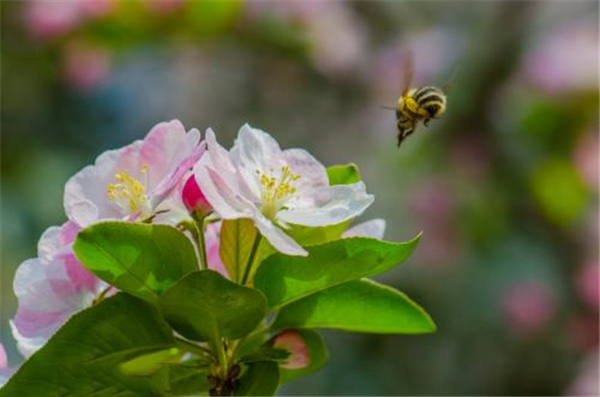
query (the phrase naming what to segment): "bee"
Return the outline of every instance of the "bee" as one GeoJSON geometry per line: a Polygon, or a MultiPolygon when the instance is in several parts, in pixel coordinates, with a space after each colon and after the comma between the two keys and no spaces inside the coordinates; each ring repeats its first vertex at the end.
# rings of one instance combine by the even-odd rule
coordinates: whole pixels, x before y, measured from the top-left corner
{"type": "Polygon", "coordinates": [[[420,121],[427,127],[430,120],[440,118],[444,113],[446,109],[446,96],[442,89],[432,86],[426,86],[419,88],[410,88],[413,75],[413,60],[412,56],[408,56],[404,64],[403,73],[404,78],[402,95],[398,98],[396,107],[391,109],[395,110],[397,122],[398,136],[398,148],[404,140],[415,131],[420,121]]]}

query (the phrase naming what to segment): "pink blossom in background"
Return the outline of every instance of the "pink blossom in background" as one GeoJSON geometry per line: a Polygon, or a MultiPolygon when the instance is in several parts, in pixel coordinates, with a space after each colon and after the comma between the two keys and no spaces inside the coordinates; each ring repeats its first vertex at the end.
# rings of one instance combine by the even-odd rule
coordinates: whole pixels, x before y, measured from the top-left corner
{"type": "Polygon", "coordinates": [[[549,93],[557,94],[569,90],[585,90],[590,91],[597,90],[598,84],[598,42],[597,23],[591,18],[589,21],[580,21],[559,27],[551,34],[545,35],[543,41],[525,58],[522,73],[522,78],[549,93]]]}
{"type": "Polygon", "coordinates": [[[63,65],[65,77],[69,85],[77,89],[84,90],[89,90],[101,84],[109,75],[111,68],[111,54],[107,49],[97,46],[87,44],[83,42],[74,42],[67,45],[63,51],[63,65]]]}
{"type": "Polygon", "coordinates": [[[114,10],[116,4],[115,0],[71,0],[59,1],[37,0],[30,0],[25,2],[24,13],[24,20],[26,29],[36,38],[41,39],[48,39],[64,35],[75,29],[88,18],[97,18],[105,15],[114,10]]]}
{"type": "Polygon", "coordinates": [[[599,188],[599,166],[598,159],[600,158],[599,147],[599,131],[592,131],[594,132],[582,135],[576,145],[574,154],[575,158],[575,163],[580,174],[588,186],[598,192],[599,188]]]}
{"type": "Polygon", "coordinates": [[[32,35],[40,39],[46,39],[65,34],[75,28],[81,22],[83,15],[81,9],[81,3],[78,1],[50,1],[38,0],[36,1],[28,1],[25,5],[25,26],[32,35]]]}
{"type": "Polygon", "coordinates": [[[591,308],[597,311],[600,306],[600,268],[598,262],[590,261],[582,266],[577,273],[576,280],[577,291],[581,300],[587,304],[591,308]]]}
{"type": "Polygon", "coordinates": [[[367,29],[348,4],[340,2],[323,2],[323,9],[316,13],[306,21],[306,34],[310,44],[310,53],[316,68],[322,72],[336,78],[341,73],[353,72],[363,64],[367,50],[367,29]]]}
{"type": "Polygon", "coordinates": [[[281,367],[291,370],[299,369],[307,367],[310,363],[310,359],[307,345],[303,337],[297,332],[289,330],[291,331],[284,331],[275,337],[274,347],[284,349],[291,353],[284,364],[281,364],[281,367]]]}
{"type": "Polygon", "coordinates": [[[528,336],[536,334],[543,331],[548,325],[555,315],[557,303],[556,298],[550,286],[544,283],[537,281],[523,281],[510,286],[503,295],[500,304],[502,313],[510,330],[519,336],[528,336]]]}
{"type": "Polygon", "coordinates": [[[592,352],[583,361],[580,367],[580,371],[574,381],[569,387],[565,393],[566,396],[597,396],[600,394],[599,385],[600,380],[599,371],[599,357],[597,352],[592,352]]]}

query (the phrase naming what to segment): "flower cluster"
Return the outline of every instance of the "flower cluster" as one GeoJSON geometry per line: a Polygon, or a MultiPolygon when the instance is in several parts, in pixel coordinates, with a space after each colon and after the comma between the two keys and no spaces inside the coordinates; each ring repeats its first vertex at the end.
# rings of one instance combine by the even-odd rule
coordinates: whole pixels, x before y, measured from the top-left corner
{"type": "MultiPolygon", "coordinates": [[[[82,265],[74,253],[73,244],[80,230],[100,222],[109,220],[170,225],[185,230],[189,238],[197,239],[200,231],[204,246],[198,254],[204,257],[205,267],[215,270],[228,277],[220,255],[220,237],[222,220],[249,219],[274,250],[290,255],[306,256],[308,252],[287,232],[295,225],[317,227],[340,224],[360,215],[374,201],[362,182],[330,186],[326,168],[307,152],[300,149],[283,150],[269,134],[246,125],[241,128],[232,149],[228,151],[218,143],[214,132],[209,129],[203,141],[197,129],[187,131],[178,120],[157,124],[144,139],[119,149],[105,152],[96,159],[95,163],[84,168],[72,177],[65,186],[64,204],[67,220],[62,226],[54,226],[45,231],[38,244],[38,257],[22,262],[17,271],[14,282],[14,290],[19,302],[18,310],[10,325],[20,351],[26,358],[42,347],[61,325],[74,314],[115,293],[116,289],[98,278],[82,265]]],[[[385,225],[382,220],[374,220],[346,231],[344,237],[361,235],[381,238],[385,225]]]]}

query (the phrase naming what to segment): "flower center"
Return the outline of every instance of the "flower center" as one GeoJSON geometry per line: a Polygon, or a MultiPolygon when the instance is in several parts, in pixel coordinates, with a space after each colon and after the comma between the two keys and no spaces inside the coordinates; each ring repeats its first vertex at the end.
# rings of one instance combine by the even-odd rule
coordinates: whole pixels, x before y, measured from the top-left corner
{"type": "Polygon", "coordinates": [[[275,174],[273,168],[270,169],[268,174],[256,169],[260,183],[263,189],[261,198],[262,204],[261,210],[266,217],[273,218],[275,214],[297,190],[295,184],[301,176],[293,173],[289,166],[282,166],[279,173],[275,174]]]}
{"type": "Polygon", "coordinates": [[[146,193],[148,165],[144,165],[140,171],[140,176],[144,177],[144,183],[141,182],[126,171],[120,171],[115,174],[115,183],[108,184],[107,191],[108,199],[114,202],[127,212],[134,213],[143,210],[148,200],[146,193]]]}

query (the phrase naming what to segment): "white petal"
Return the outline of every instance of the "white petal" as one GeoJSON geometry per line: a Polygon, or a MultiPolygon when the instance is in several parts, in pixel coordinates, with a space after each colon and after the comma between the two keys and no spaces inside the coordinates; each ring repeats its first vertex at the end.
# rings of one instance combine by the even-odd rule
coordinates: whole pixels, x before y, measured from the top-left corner
{"type": "Polygon", "coordinates": [[[366,193],[366,189],[363,182],[359,182],[351,185],[337,185],[319,189],[313,191],[311,200],[298,200],[297,205],[281,211],[277,214],[277,218],[288,223],[309,226],[325,226],[340,223],[360,215],[371,205],[374,200],[373,196],[366,193]]]}
{"type": "Polygon", "coordinates": [[[300,178],[297,182],[298,194],[302,195],[314,189],[325,187],[329,187],[329,180],[327,174],[326,168],[308,152],[302,149],[288,149],[283,152],[283,156],[287,164],[295,174],[300,175],[300,178]]]}
{"type": "Polygon", "coordinates": [[[308,252],[303,248],[293,239],[289,236],[280,228],[275,225],[261,214],[257,213],[253,218],[256,226],[262,236],[266,238],[275,249],[287,255],[302,256],[307,256],[308,252]]]}
{"type": "Polygon", "coordinates": [[[17,342],[17,348],[23,357],[28,358],[32,355],[38,350],[45,345],[48,340],[52,335],[52,333],[43,336],[31,337],[26,337],[21,334],[15,325],[13,321],[9,321],[9,326],[10,324],[12,334],[14,338],[17,342]]]}
{"type": "Polygon", "coordinates": [[[194,174],[197,182],[204,195],[215,211],[224,219],[236,219],[242,217],[247,216],[247,206],[245,202],[241,200],[239,195],[235,191],[235,181],[225,179],[226,175],[232,177],[226,173],[219,173],[218,170],[214,170],[203,164],[198,164],[194,169],[194,174]]]}
{"type": "Polygon", "coordinates": [[[259,129],[252,128],[246,123],[239,131],[238,135],[231,150],[231,158],[234,164],[239,167],[246,167],[254,170],[258,169],[262,169],[267,166],[272,164],[273,159],[282,158],[282,152],[277,142],[267,133],[259,129]]]}
{"type": "Polygon", "coordinates": [[[275,140],[269,135],[261,130],[252,128],[247,123],[239,129],[238,135],[230,152],[230,157],[243,181],[241,185],[245,194],[255,202],[260,200],[262,188],[259,179],[258,172],[267,173],[272,166],[278,168],[283,164],[280,159],[280,164],[275,164],[276,160],[281,158],[281,150],[275,140]]]}
{"type": "Polygon", "coordinates": [[[342,234],[342,238],[356,237],[369,237],[377,239],[383,239],[386,225],[385,219],[373,219],[359,224],[352,227],[342,234]]]}
{"type": "Polygon", "coordinates": [[[53,260],[58,252],[62,249],[62,244],[60,244],[60,240],[61,228],[57,226],[53,226],[46,229],[43,233],[38,243],[38,254],[40,259],[48,261],[53,260]]]}

